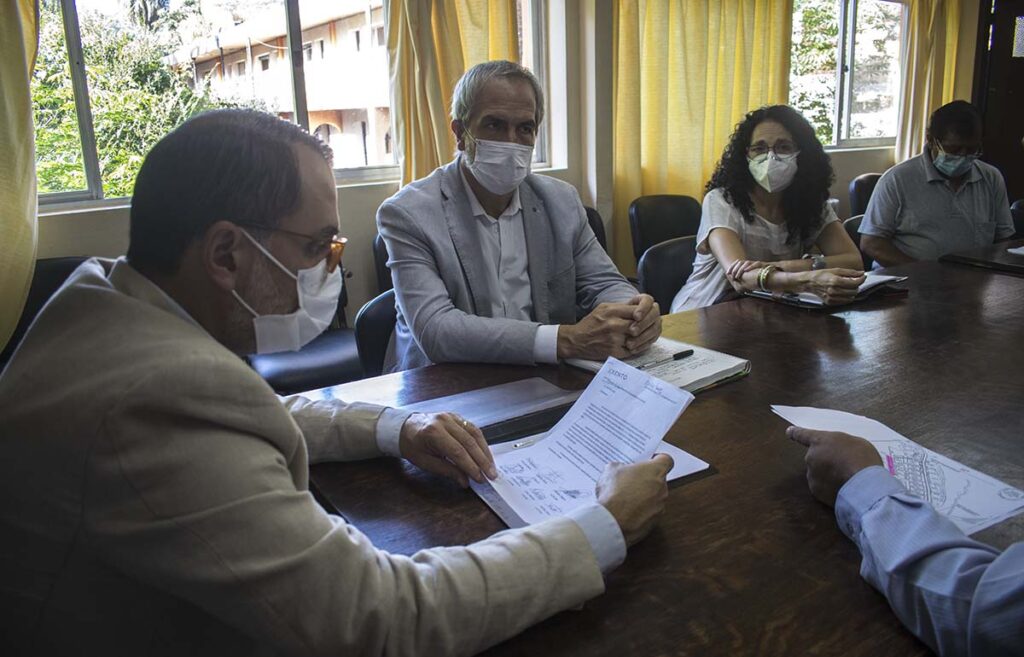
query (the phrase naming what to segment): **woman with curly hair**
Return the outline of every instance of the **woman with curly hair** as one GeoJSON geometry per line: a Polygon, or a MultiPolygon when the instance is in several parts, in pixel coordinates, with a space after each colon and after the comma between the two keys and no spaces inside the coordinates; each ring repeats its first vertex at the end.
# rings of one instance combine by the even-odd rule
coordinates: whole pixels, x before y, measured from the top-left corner
{"type": "Polygon", "coordinates": [[[753,110],[739,123],[707,187],[697,239],[697,252],[691,276],[672,301],[671,312],[703,307],[750,290],[815,294],[831,305],[851,302],[864,278],[860,253],[827,202],[833,177],[831,162],[806,119],[790,106],[778,105],[753,110]],[[822,255],[806,255],[815,245],[822,255]]]}

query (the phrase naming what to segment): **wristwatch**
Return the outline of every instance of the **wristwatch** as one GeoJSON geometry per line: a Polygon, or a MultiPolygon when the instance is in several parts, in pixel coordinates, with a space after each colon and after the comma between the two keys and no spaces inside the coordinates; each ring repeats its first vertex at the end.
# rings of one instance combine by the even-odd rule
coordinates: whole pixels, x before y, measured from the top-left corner
{"type": "Polygon", "coordinates": [[[814,271],[826,269],[827,267],[825,256],[818,254],[805,254],[802,259],[809,259],[812,261],[811,270],[814,271]]]}

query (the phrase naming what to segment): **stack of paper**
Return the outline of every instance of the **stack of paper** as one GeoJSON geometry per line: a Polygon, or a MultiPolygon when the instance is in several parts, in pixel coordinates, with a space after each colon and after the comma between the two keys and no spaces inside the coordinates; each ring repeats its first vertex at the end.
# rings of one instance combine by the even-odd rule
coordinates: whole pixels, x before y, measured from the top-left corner
{"type": "MultiPolygon", "coordinates": [[[[638,368],[655,377],[687,391],[695,393],[728,380],[746,375],[750,372],[750,362],[730,355],[693,345],[662,337],[657,340],[647,352],[622,361],[631,366],[638,368]],[[693,354],[680,360],[671,360],[674,355],[692,348],[693,354]]],[[[578,359],[567,359],[565,363],[596,373],[604,365],[601,361],[578,359]]]]}
{"type": "MultiPolygon", "coordinates": [[[[693,395],[614,359],[609,359],[569,412],[544,437],[523,441],[493,451],[499,479],[483,484],[472,483],[474,491],[512,528],[562,515],[596,501],[595,485],[609,462],[633,463],[650,458],[659,448],[664,436],[693,399],[693,395]]],[[[708,468],[706,463],[683,453],[683,458],[677,458],[677,466],[690,472],[708,468]]]]}

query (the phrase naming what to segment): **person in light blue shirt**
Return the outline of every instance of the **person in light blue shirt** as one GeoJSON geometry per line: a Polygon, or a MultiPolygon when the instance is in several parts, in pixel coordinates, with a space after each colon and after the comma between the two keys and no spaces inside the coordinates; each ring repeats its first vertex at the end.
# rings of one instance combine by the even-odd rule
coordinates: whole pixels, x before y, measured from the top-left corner
{"type": "Polygon", "coordinates": [[[921,154],[891,168],[878,181],[859,229],[863,251],[881,266],[891,266],[919,260],[935,260],[945,254],[978,248],[1012,237],[1015,233],[1004,178],[997,169],[979,160],[982,141],[982,117],[974,106],[964,101],[954,101],[939,108],[930,116],[925,149],[921,154]]]}
{"type": "Polygon", "coordinates": [[[940,655],[1024,655],[1024,542],[1015,543],[1002,553],[967,536],[926,502],[910,494],[883,466],[876,448],[866,440],[846,434],[789,427],[787,436],[809,449],[805,457],[809,487],[816,498],[835,509],[840,530],[857,545],[862,555],[861,575],[887,598],[895,613],[910,631],[940,655]]]}

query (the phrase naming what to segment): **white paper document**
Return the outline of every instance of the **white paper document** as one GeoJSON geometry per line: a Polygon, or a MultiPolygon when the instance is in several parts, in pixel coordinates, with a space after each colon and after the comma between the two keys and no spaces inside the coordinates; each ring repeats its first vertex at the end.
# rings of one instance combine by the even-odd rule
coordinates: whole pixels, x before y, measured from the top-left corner
{"type": "MultiPolygon", "coordinates": [[[[706,470],[710,467],[708,463],[669,443],[662,440],[654,450],[655,454],[667,454],[673,459],[673,466],[666,478],[670,482],[692,474],[706,470]]],[[[508,441],[490,446],[492,454],[496,457],[502,454],[529,446],[545,438],[548,434],[546,432],[514,441],[508,441]]]]}
{"type": "MultiPolygon", "coordinates": [[[[623,361],[630,366],[645,370],[646,373],[690,392],[697,392],[724,380],[747,374],[750,370],[750,362],[727,354],[663,337],[659,337],[648,351],[623,361]],[[673,355],[692,349],[693,354],[679,360],[673,360],[673,355]]],[[[602,365],[600,361],[577,359],[566,359],[568,364],[597,373],[602,365]]]]}
{"type": "Polygon", "coordinates": [[[650,458],[657,449],[664,436],[693,399],[693,395],[610,357],[569,412],[540,440],[533,442],[526,440],[494,454],[500,478],[482,485],[473,484],[473,489],[511,526],[520,526],[559,516],[596,501],[595,486],[606,465],[613,461],[631,463],[650,458]]]}
{"type": "Polygon", "coordinates": [[[772,405],[773,411],[796,426],[827,431],[838,431],[865,438],[875,446],[882,458],[884,466],[913,494],[929,502],[938,512],[947,517],[967,534],[973,534],[1024,511],[1024,492],[915,443],[881,423],[862,416],[840,411],[806,407],[796,407],[772,405]]]}

